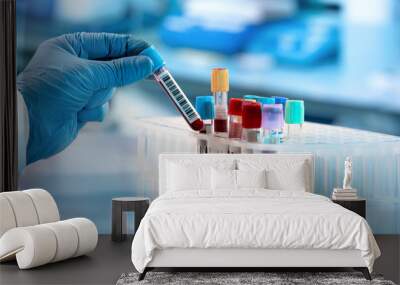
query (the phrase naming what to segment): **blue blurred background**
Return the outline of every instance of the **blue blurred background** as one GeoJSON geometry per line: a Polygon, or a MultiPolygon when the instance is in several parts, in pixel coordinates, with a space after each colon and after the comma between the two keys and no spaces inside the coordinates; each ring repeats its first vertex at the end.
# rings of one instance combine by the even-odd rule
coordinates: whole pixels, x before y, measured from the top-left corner
{"type": "MultiPolygon", "coordinates": [[[[263,96],[281,96],[306,100],[306,120],[400,135],[400,0],[182,0],[17,0],[17,19],[18,71],[22,70],[42,40],[65,33],[77,31],[131,33],[152,43],[161,51],[171,72],[193,102],[196,95],[210,95],[210,69],[214,67],[227,67],[230,71],[230,96],[237,97],[247,93],[263,96]]],[[[147,195],[135,183],[133,167],[137,141],[129,136],[124,126],[128,118],[177,115],[176,111],[154,82],[147,80],[130,86],[120,89],[112,101],[110,114],[104,124],[90,124],[84,128],[76,141],[67,150],[52,158],[29,166],[20,179],[20,188],[42,187],[51,191],[59,203],[63,217],[81,215],[95,220],[101,232],[109,232],[111,197],[129,195],[147,195]],[[88,202],[93,203],[93,207],[87,207],[88,202]]]]}

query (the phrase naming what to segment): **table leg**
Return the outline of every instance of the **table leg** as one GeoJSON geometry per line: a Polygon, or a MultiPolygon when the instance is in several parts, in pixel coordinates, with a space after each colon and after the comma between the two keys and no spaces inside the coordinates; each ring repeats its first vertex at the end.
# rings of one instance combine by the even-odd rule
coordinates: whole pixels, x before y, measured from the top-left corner
{"type": "Polygon", "coordinates": [[[115,241],[123,241],[126,237],[126,215],[123,210],[123,204],[116,201],[112,201],[112,240],[115,241]]]}

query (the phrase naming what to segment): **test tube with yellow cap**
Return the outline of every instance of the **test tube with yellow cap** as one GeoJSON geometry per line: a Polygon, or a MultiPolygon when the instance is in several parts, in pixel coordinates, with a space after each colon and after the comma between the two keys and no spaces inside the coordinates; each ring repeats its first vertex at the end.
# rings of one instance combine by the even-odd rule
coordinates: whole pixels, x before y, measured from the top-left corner
{"type": "Polygon", "coordinates": [[[213,68],[211,76],[211,90],[213,95],[215,99],[215,108],[214,131],[215,135],[218,136],[226,137],[228,133],[228,107],[227,103],[228,99],[229,83],[229,76],[227,68],[213,68]]]}

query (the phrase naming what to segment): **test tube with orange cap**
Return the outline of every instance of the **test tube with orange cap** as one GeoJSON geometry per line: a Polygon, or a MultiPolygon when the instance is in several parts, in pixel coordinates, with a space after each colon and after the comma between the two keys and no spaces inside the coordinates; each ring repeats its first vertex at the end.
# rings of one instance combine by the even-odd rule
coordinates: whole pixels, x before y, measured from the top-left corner
{"type": "Polygon", "coordinates": [[[227,103],[229,87],[229,76],[227,68],[213,68],[211,75],[211,90],[213,95],[215,99],[215,111],[214,128],[214,132],[216,136],[220,136],[227,137],[228,133],[228,110],[227,103]]]}

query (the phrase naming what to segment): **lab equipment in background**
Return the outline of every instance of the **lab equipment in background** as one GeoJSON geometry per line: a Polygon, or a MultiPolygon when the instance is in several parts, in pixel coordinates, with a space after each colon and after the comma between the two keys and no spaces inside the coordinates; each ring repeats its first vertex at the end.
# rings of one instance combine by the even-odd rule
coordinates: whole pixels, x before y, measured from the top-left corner
{"type": "Polygon", "coordinates": [[[286,64],[306,66],[312,66],[332,59],[336,59],[339,49],[340,32],[339,27],[339,19],[336,15],[332,16],[328,15],[320,16],[313,14],[306,14],[294,19],[278,21],[267,25],[254,36],[245,49],[246,53],[259,56],[261,61],[262,58],[271,58],[276,62],[280,64],[286,64]]]}
{"type": "Polygon", "coordinates": [[[229,117],[229,138],[236,139],[241,139],[242,135],[242,109],[243,99],[237,98],[231,98],[229,101],[229,107],[228,111],[229,117]]]}
{"type": "Polygon", "coordinates": [[[286,137],[289,139],[293,137],[299,137],[301,133],[301,129],[304,122],[305,111],[304,106],[304,101],[302,100],[287,100],[286,102],[285,113],[285,121],[287,125],[287,133],[286,137]]]}
{"type": "MultiPolygon", "coordinates": [[[[212,134],[213,132],[213,125],[212,123],[215,116],[214,105],[214,97],[212,96],[197,96],[196,99],[196,108],[204,123],[204,127],[200,130],[200,133],[207,134],[212,134]]],[[[209,151],[208,142],[207,144],[207,139],[201,138],[199,138],[198,145],[198,149],[199,153],[208,153],[209,151]]]]}
{"type": "Polygon", "coordinates": [[[400,61],[400,1],[396,0],[366,0],[362,1],[356,0],[343,1],[343,39],[341,48],[343,65],[346,75],[352,80],[367,75],[378,72],[382,72],[398,68],[400,61]]]}
{"type": "Polygon", "coordinates": [[[277,144],[281,142],[284,125],[283,108],[281,104],[266,104],[262,106],[262,124],[264,135],[264,140],[263,138],[264,143],[277,144]]]}
{"type": "Polygon", "coordinates": [[[256,100],[258,102],[262,105],[269,104],[275,104],[275,99],[270,97],[263,97],[259,96],[256,100]]]}
{"type": "Polygon", "coordinates": [[[215,108],[214,131],[217,136],[227,137],[228,133],[227,101],[229,88],[229,76],[227,68],[213,68],[211,76],[211,91],[214,97],[215,101],[215,108]]]}
{"type": "Polygon", "coordinates": [[[152,59],[154,66],[154,71],[153,76],[160,86],[170,98],[191,128],[196,131],[199,131],[203,128],[204,124],[200,116],[189,100],[165,66],[165,62],[159,53],[154,46],[150,46],[142,51],[140,55],[148,56],[152,59]]]}
{"type": "Polygon", "coordinates": [[[276,96],[274,97],[273,97],[275,101],[275,104],[281,104],[283,109],[283,113],[285,114],[285,109],[286,101],[289,99],[285,97],[280,97],[276,96]]]}
{"type": "Polygon", "coordinates": [[[260,143],[262,140],[261,125],[262,119],[261,104],[257,102],[244,101],[242,107],[242,139],[250,143],[260,143]]]}
{"type": "Polygon", "coordinates": [[[229,54],[237,53],[242,50],[245,45],[251,38],[255,31],[268,20],[289,16],[295,13],[297,6],[297,1],[291,0],[221,0],[217,1],[211,0],[189,0],[185,1],[181,1],[182,5],[182,14],[167,16],[160,29],[160,37],[166,44],[175,47],[186,47],[214,51],[229,54]]]}

